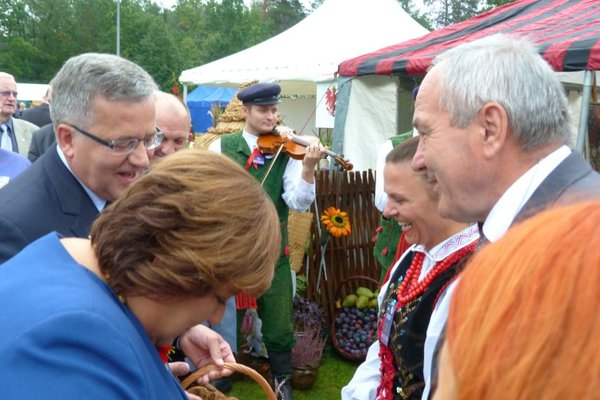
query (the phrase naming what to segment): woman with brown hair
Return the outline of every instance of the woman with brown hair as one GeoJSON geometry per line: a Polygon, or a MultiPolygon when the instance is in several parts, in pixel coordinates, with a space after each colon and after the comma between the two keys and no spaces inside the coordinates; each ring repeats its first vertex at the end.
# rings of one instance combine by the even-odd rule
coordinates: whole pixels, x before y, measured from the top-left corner
{"type": "Polygon", "coordinates": [[[597,399],[600,382],[600,322],[598,315],[600,303],[600,202],[594,201],[546,211],[514,227],[501,240],[486,246],[474,257],[463,273],[452,298],[446,333],[446,340],[441,353],[438,388],[434,400],[474,399],[518,399],[522,400],[597,399]]]}
{"type": "MultiPolygon", "coordinates": [[[[133,184],[123,196],[104,211],[92,227],[90,239],[62,238],[56,233],[47,234],[0,267],[0,315],[3,333],[0,338],[1,398],[122,399],[183,399],[186,395],[159,356],[157,349],[170,344],[179,335],[181,347],[197,366],[234,360],[229,347],[219,336],[197,325],[205,321],[217,322],[222,318],[226,298],[243,291],[256,295],[264,293],[270,285],[279,251],[279,223],[275,208],[258,183],[240,167],[223,156],[199,150],[185,150],[166,158],[133,184]]],[[[221,375],[212,371],[205,381],[221,375]]]]}
{"type": "Polygon", "coordinates": [[[342,390],[342,400],[401,399],[421,399],[428,371],[428,364],[433,348],[427,347],[426,342],[438,338],[432,336],[429,330],[431,315],[440,298],[444,295],[446,286],[456,277],[460,265],[473,251],[479,237],[477,226],[459,223],[441,216],[438,211],[438,196],[434,189],[434,184],[424,172],[412,170],[410,163],[417,150],[419,138],[411,138],[397,146],[387,155],[384,170],[384,189],[388,197],[384,212],[385,217],[392,218],[399,224],[407,242],[412,245],[389,271],[389,275],[381,288],[378,300],[379,306],[378,340],[370,347],[365,361],[360,365],[351,381],[342,390]]]}

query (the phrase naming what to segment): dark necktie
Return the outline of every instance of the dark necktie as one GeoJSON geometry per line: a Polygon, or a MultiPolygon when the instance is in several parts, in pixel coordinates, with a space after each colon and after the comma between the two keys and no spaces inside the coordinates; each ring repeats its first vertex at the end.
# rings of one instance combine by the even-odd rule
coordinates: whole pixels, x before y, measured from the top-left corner
{"type": "Polygon", "coordinates": [[[0,139],[0,147],[5,150],[8,151],[13,151],[13,147],[12,140],[10,136],[10,130],[9,126],[5,124],[1,124],[0,127],[2,137],[0,139]]]}
{"type": "Polygon", "coordinates": [[[489,241],[485,236],[483,232],[483,222],[478,222],[477,224],[480,236],[476,247],[476,251],[480,250],[482,247],[488,243],[489,243],[489,241]]]}

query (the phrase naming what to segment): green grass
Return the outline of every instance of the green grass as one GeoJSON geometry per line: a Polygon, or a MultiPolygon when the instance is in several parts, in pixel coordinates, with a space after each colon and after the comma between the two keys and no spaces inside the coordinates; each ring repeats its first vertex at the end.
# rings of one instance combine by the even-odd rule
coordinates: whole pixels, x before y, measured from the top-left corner
{"type": "MultiPolygon", "coordinates": [[[[359,364],[359,363],[346,360],[339,356],[331,346],[328,346],[324,352],[322,363],[319,369],[317,381],[313,387],[305,391],[293,390],[294,400],[311,400],[315,399],[326,400],[340,399],[341,388],[349,382],[359,364]]],[[[257,383],[249,377],[243,379],[234,381],[232,390],[228,395],[239,399],[248,400],[262,400],[266,399],[266,395],[257,383]]]]}

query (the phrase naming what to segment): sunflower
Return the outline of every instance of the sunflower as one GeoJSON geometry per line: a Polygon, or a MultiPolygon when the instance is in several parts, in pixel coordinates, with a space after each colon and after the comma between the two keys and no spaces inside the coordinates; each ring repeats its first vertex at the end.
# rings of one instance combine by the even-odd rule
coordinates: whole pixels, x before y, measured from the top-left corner
{"type": "Polygon", "coordinates": [[[328,207],[321,216],[320,219],[326,227],[332,236],[339,238],[340,237],[348,235],[351,231],[350,221],[347,213],[338,209],[334,207],[328,207]]]}

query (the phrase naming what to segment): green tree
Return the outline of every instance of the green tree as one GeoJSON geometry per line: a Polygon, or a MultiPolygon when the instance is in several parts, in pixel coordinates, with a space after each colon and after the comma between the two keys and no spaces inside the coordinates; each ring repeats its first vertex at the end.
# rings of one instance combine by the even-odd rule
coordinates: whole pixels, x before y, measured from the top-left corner
{"type": "Polygon", "coordinates": [[[72,8],[69,0],[58,0],[54,1],[44,0],[30,0],[22,1],[14,0],[15,6],[19,11],[15,16],[20,19],[17,23],[26,25],[25,27],[7,35],[7,40],[13,42],[19,38],[30,44],[34,49],[24,54],[20,46],[12,46],[12,57],[22,65],[24,71],[32,75],[18,75],[20,81],[38,82],[47,83],[60,67],[66,58],[72,54],[72,47],[76,40],[69,34],[69,29],[75,21],[72,14],[72,8]],[[20,10],[25,10],[25,14],[21,14],[20,10]]]}
{"type": "Polygon", "coordinates": [[[313,11],[317,9],[324,1],[325,0],[313,0],[312,2],[311,0],[311,5],[310,7],[313,11]]]}
{"type": "Polygon", "coordinates": [[[301,3],[297,0],[270,0],[267,12],[268,18],[272,21],[275,28],[274,35],[282,32],[299,22],[306,17],[306,13],[301,3]]]}
{"type": "MultiPolygon", "coordinates": [[[[257,0],[248,9],[242,0],[179,0],[174,10],[163,10],[151,0],[120,0],[120,52],[122,56],[138,63],[151,74],[163,90],[170,90],[173,75],[178,76],[182,70],[209,62],[252,46],[290,27],[304,18],[305,12],[299,0],[257,0]]],[[[86,52],[116,53],[116,20],[117,0],[0,0],[0,70],[15,74],[17,81],[47,83],[69,57],[86,52]]]]}
{"type": "Polygon", "coordinates": [[[172,71],[178,67],[179,55],[176,49],[174,36],[164,21],[163,11],[155,4],[148,0],[123,2],[121,9],[121,55],[126,58],[139,64],[153,77],[162,90],[169,91],[172,71]]]}
{"type": "Polygon", "coordinates": [[[72,49],[72,53],[80,54],[86,52],[116,53],[116,6],[114,0],[78,0],[73,2],[72,23],[68,30],[70,38],[76,38],[72,49]]]}
{"type": "MultiPolygon", "coordinates": [[[[460,22],[482,13],[498,6],[516,1],[514,0],[423,0],[424,4],[428,9],[425,15],[428,20],[432,22],[429,26],[409,12],[415,19],[428,28],[438,28],[460,22]]],[[[412,0],[397,0],[401,3],[412,2],[412,0]]]]}
{"type": "Polygon", "coordinates": [[[429,30],[433,30],[432,24],[425,12],[421,12],[413,0],[397,0],[405,11],[416,21],[424,27],[429,30]]]}
{"type": "Polygon", "coordinates": [[[205,18],[203,22],[202,30],[204,34],[199,44],[202,52],[206,61],[212,61],[225,56],[237,52],[255,43],[249,43],[245,33],[249,23],[245,14],[246,9],[242,0],[224,0],[221,2],[214,0],[209,0],[205,6],[205,18]]]}
{"type": "Polygon", "coordinates": [[[516,1],[517,0],[487,0],[484,5],[483,4],[482,10],[486,11],[496,7],[516,1]]]}
{"type": "Polygon", "coordinates": [[[479,0],[424,0],[424,4],[429,7],[429,16],[432,20],[432,25],[437,28],[450,25],[467,19],[479,13],[479,0]]]}
{"type": "Polygon", "coordinates": [[[20,37],[15,37],[10,42],[7,49],[2,51],[4,55],[1,70],[12,74],[18,82],[36,82],[35,76],[43,75],[43,64],[36,62],[23,62],[23,60],[40,60],[43,56],[35,46],[24,38],[20,37]]]}

